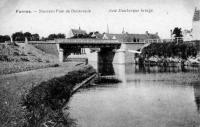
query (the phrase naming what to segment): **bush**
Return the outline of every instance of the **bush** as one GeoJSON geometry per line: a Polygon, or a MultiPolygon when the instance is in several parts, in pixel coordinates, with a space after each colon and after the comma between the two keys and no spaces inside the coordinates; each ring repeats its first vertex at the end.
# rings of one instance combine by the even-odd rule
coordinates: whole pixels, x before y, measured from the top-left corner
{"type": "Polygon", "coordinates": [[[148,58],[156,55],[160,57],[162,56],[167,57],[179,57],[183,59],[186,59],[191,56],[196,56],[197,54],[197,49],[195,45],[191,43],[178,43],[178,44],[174,42],[171,42],[167,43],[153,43],[143,49],[142,54],[143,56],[148,58]]]}
{"type": "Polygon", "coordinates": [[[59,78],[55,78],[48,81],[44,82],[37,86],[32,88],[29,92],[22,97],[22,106],[25,106],[27,111],[26,115],[26,119],[28,124],[28,126],[33,126],[38,127],[44,124],[49,122],[47,121],[51,121],[57,125],[64,125],[68,126],[68,125],[72,124],[68,117],[66,120],[66,116],[63,115],[62,110],[62,109],[69,100],[72,92],[73,87],[78,83],[82,82],[85,79],[95,73],[95,70],[90,66],[89,66],[85,68],[77,71],[73,71],[64,76],[59,78]]]}

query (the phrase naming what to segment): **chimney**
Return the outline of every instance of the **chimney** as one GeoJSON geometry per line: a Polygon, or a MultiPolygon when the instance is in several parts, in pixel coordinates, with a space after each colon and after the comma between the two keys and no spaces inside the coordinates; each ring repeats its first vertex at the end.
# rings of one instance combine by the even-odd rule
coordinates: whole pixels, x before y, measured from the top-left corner
{"type": "Polygon", "coordinates": [[[107,23],[107,32],[109,35],[109,27],[107,23]]]}
{"type": "Polygon", "coordinates": [[[149,35],[148,31],[144,32],[147,34],[145,35],[149,35]]]}
{"type": "Polygon", "coordinates": [[[126,33],[125,32],[124,28],[123,26],[122,34],[126,33]]]}

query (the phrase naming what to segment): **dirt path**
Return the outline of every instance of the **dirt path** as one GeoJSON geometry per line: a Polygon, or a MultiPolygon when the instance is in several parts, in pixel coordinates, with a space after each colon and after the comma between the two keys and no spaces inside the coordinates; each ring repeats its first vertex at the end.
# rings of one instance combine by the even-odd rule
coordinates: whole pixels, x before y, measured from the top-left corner
{"type": "Polygon", "coordinates": [[[0,125],[2,125],[2,127],[14,126],[14,125],[18,126],[19,124],[23,125],[24,117],[24,110],[22,106],[21,108],[21,103],[22,95],[23,95],[34,86],[38,85],[42,82],[49,80],[56,77],[60,77],[65,75],[69,72],[71,71],[78,70],[84,67],[86,65],[76,62],[72,62],[68,63],[63,63],[61,66],[57,67],[46,68],[28,71],[4,75],[0,75],[0,125]]]}
{"type": "Polygon", "coordinates": [[[80,69],[83,65],[83,64],[72,62],[70,63],[65,63],[58,67],[54,67],[41,69],[34,70],[23,72],[10,74],[4,75],[0,75],[0,87],[2,87],[8,90],[12,93],[16,93],[21,94],[23,90],[26,90],[35,85],[39,84],[44,81],[46,81],[50,79],[55,77],[59,77],[64,75],[73,70],[75,70],[80,69]]]}

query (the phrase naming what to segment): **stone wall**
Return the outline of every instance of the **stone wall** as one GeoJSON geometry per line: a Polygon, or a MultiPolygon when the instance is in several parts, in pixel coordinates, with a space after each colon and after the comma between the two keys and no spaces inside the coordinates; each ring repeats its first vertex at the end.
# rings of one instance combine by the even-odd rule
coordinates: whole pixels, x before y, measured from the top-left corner
{"type": "Polygon", "coordinates": [[[59,50],[58,47],[59,49],[59,44],[53,43],[55,44],[51,43],[46,44],[40,43],[29,43],[35,46],[37,48],[45,52],[46,53],[52,54],[58,56],[59,56],[59,50]]]}
{"type": "Polygon", "coordinates": [[[126,43],[126,47],[125,58],[125,63],[135,63],[135,53],[128,52],[127,50],[137,50],[141,49],[144,45],[143,43],[134,43],[136,44],[130,43],[126,43]]]}
{"type": "Polygon", "coordinates": [[[62,62],[63,62],[64,57],[63,54],[63,50],[64,49],[60,48],[60,44],[56,43],[54,42],[56,41],[49,41],[47,42],[43,41],[39,41],[35,42],[29,41],[28,43],[45,52],[46,53],[52,54],[58,57],[59,61],[62,62]]]}
{"type": "Polygon", "coordinates": [[[135,63],[135,54],[134,53],[126,52],[125,55],[125,63],[135,63]]]}
{"type": "Polygon", "coordinates": [[[126,43],[126,50],[137,50],[141,48],[146,44],[142,43],[126,43]]]}

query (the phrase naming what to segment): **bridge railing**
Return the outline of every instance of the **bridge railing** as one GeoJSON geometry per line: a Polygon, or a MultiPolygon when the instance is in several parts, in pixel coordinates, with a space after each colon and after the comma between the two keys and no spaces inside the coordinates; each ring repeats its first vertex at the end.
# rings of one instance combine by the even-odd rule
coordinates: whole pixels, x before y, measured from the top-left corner
{"type": "Polygon", "coordinates": [[[148,39],[144,41],[146,42],[144,43],[158,43],[171,42],[174,40],[172,39],[148,39]]]}
{"type": "Polygon", "coordinates": [[[182,37],[176,37],[178,38],[168,39],[148,39],[143,42],[148,43],[158,43],[171,42],[179,42],[184,41],[184,38],[182,37]]]}
{"type": "Polygon", "coordinates": [[[118,43],[122,43],[117,40],[113,40],[103,39],[56,39],[55,41],[58,43],[73,43],[82,44],[80,43],[92,44],[99,43],[104,44],[111,43],[115,44],[118,43]]]}
{"type": "Polygon", "coordinates": [[[160,39],[149,39],[145,40],[145,43],[162,43],[162,40],[160,39]]]}
{"type": "Polygon", "coordinates": [[[121,42],[117,40],[110,40],[106,39],[108,40],[102,39],[54,39],[56,40],[41,41],[28,41],[28,43],[60,43],[75,44],[121,44],[121,42]]]}

